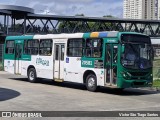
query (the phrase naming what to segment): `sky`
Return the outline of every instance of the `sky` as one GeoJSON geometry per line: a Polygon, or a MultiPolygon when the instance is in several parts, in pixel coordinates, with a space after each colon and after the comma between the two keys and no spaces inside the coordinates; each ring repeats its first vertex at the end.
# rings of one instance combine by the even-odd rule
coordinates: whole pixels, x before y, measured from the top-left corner
{"type": "Polygon", "coordinates": [[[0,4],[11,5],[23,6],[33,8],[37,14],[47,14],[60,15],[73,16],[77,14],[84,14],[85,16],[92,17],[101,17],[105,15],[111,15],[120,18],[122,18],[123,14],[123,0],[0,0],[0,4]]]}

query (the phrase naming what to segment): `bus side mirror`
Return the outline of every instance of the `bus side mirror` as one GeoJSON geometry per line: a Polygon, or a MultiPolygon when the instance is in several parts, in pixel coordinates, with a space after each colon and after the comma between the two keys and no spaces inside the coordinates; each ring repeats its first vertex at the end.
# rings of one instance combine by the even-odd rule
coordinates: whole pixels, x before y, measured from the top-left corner
{"type": "Polygon", "coordinates": [[[123,44],[121,48],[122,48],[122,53],[126,52],[125,51],[125,46],[123,44]]]}

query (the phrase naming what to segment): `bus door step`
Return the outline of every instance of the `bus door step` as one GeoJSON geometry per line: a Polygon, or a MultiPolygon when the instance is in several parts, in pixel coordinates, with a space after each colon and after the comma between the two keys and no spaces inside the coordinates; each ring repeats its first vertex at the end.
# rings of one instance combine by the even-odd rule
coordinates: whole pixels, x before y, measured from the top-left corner
{"type": "Polygon", "coordinates": [[[63,79],[59,79],[55,78],[54,81],[59,82],[63,82],[64,80],[63,79]]]}
{"type": "Polygon", "coordinates": [[[19,73],[15,73],[15,75],[22,75],[19,73]]]}
{"type": "Polygon", "coordinates": [[[113,88],[117,88],[117,85],[113,84],[112,85],[108,83],[108,85],[106,82],[105,87],[113,88]]]}

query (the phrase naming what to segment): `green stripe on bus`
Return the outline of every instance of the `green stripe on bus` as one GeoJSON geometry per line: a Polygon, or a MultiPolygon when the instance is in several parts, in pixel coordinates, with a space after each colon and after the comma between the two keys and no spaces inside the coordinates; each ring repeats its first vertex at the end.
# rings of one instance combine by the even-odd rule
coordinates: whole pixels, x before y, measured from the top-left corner
{"type": "Polygon", "coordinates": [[[92,33],[84,33],[83,36],[83,38],[90,38],[90,34],[92,33]]]}
{"type": "Polygon", "coordinates": [[[33,35],[30,35],[26,36],[8,36],[7,35],[6,40],[20,40],[33,39],[34,36],[33,35]]]}
{"type": "Polygon", "coordinates": [[[16,52],[15,54],[16,44],[21,44],[22,46],[23,48],[24,45],[24,40],[29,40],[33,39],[34,36],[32,35],[28,35],[26,36],[10,36],[6,37],[6,41],[10,40],[14,40],[15,42],[15,46],[14,53],[12,54],[8,54],[4,53],[4,59],[13,60],[18,60],[16,59],[27,61],[31,61],[31,55],[22,54],[25,52],[24,51],[22,47],[22,53],[21,57],[19,58],[15,58],[15,56],[16,52]]]}

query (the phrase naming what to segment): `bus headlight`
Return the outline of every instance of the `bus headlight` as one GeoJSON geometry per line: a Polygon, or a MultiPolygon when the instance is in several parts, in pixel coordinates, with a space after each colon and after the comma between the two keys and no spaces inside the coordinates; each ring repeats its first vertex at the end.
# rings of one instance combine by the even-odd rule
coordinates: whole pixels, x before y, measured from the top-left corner
{"type": "Polygon", "coordinates": [[[130,79],[132,75],[128,72],[122,72],[122,74],[121,72],[122,76],[126,79],[130,79]]]}
{"type": "Polygon", "coordinates": [[[147,77],[147,79],[152,79],[153,78],[153,74],[149,74],[147,77]]]}
{"type": "Polygon", "coordinates": [[[125,79],[126,76],[125,72],[124,74],[123,72],[122,75],[125,79]]]}
{"type": "Polygon", "coordinates": [[[133,76],[128,72],[125,73],[130,77],[133,76]]]}

